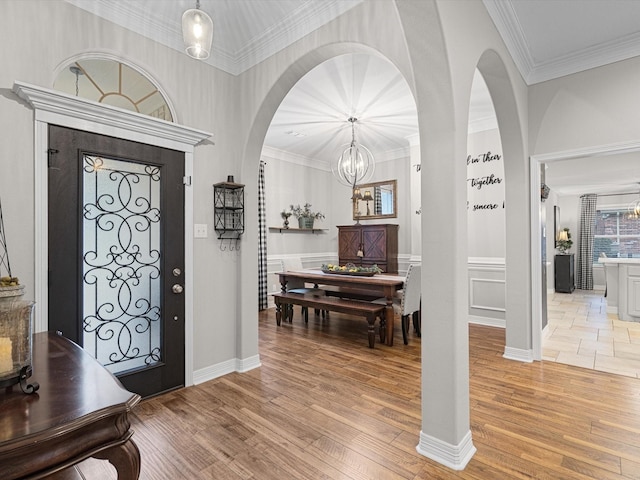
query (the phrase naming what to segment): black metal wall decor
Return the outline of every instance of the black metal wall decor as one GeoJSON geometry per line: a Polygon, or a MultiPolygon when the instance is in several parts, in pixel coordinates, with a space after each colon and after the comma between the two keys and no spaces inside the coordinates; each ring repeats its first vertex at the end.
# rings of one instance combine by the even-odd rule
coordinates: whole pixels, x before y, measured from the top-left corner
{"type": "Polygon", "coordinates": [[[541,200],[544,201],[549,197],[550,191],[550,187],[547,185],[543,183],[541,185],[541,200]]]}
{"type": "MultiPolygon", "coordinates": [[[[220,240],[229,239],[229,250],[237,249],[237,243],[240,237],[244,232],[244,185],[235,183],[231,175],[226,182],[221,182],[213,185],[214,189],[214,228],[220,240]],[[235,245],[231,244],[235,239],[235,245]]],[[[221,248],[224,249],[224,243],[221,241],[221,248]]]]}

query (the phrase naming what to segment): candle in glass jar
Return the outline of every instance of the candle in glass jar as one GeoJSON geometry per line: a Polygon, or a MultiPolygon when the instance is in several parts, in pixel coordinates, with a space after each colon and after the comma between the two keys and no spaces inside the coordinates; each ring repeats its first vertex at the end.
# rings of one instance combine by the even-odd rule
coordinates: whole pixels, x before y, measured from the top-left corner
{"type": "Polygon", "coordinates": [[[0,337],[0,374],[9,372],[13,370],[12,347],[12,343],[10,338],[4,337],[0,337]]]}

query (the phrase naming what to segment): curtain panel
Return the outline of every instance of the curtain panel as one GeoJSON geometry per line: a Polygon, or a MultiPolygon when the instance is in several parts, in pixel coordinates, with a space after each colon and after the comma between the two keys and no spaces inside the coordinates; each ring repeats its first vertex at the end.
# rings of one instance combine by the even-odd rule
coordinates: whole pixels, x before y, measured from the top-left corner
{"type": "Polygon", "coordinates": [[[576,288],[586,290],[593,290],[593,255],[597,201],[597,194],[587,194],[581,196],[581,203],[578,238],[576,268],[576,288]]]}
{"type": "Polygon", "coordinates": [[[265,163],[261,160],[259,168],[258,189],[258,233],[259,237],[258,250],[258,265],[259,311],[268,308],[267,262],[267,239],[265,189],[265,171],[264,167],[265,163]]]}

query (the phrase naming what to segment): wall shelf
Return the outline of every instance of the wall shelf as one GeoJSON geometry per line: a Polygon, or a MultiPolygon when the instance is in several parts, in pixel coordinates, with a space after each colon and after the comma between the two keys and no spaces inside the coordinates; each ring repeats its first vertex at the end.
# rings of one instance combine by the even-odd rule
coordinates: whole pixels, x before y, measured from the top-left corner
{"type": "Polygon", "coordinates": [[[269,227],[270,232],[271,231],[278,231],[281,233],[292,233],[296,232],[307,233],[319,233],[324,232],[329,230],[327,229],[319,229],[315,228],[311,229],[289,228],[281,227],[269,227]]]}
{"type": "Polygon", "coordinates": [[[231,182],[222,182],[213,185],[214,189],[214,227],[219,239],[238,239],[244,232],[244,185],[231,182]]]}

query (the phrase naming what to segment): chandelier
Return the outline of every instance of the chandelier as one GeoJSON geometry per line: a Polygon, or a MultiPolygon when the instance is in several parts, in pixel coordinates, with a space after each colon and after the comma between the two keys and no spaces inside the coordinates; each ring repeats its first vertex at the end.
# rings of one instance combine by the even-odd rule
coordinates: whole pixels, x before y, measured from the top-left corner
{"type": "Polygon", "coordinates": [[[350,117],[348,120],[351,124],[352,140],[341,153],[337,160],[332,163],[332,172],[342,184],[355,188],[356,185],[367,181],[372,177],[375,166],[373,155],[369,149],[363,145],[356,142],[355,131],[355,124],[358,120],[354,117],[350,117]]]}
{"type": "Polygon", "coordinates": [[[197,0],[195,9],[190,9],[185,11],[182,16],[182,30],[186,53],[193,58],[205,60],[209,57],[213,38],[213,21],[206,13],[200,10],[200,0],[197,0]]]}

